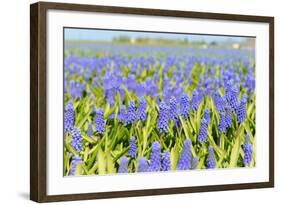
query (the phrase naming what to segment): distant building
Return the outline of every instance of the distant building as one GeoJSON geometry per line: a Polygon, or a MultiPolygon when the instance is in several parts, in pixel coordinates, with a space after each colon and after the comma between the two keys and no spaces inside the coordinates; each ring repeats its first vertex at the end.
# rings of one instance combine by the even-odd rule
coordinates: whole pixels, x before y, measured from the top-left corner
{"type": "Polygon", "coordinates": [[[233,43],[232,46],[233,49],[240,49],[240,47],[241,47],[239,43],[233,43]]]}
{"type": "Polygon", "coordinates": [[[136,43],[136,39],[132,37],[131,39],[130,37],[130,42],[131,44],[135,44],[136,43]]]}

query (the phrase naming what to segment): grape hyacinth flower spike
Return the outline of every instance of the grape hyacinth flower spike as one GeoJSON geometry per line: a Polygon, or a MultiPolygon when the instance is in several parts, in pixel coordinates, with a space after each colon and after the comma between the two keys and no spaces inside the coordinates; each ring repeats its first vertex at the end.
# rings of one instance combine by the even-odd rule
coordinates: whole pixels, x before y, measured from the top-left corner
{"type": "Polygon", "coordinates": [[[207,139],[208,133],[208,123],[206,119],[204,117],[201,121],[200,129],[199,132],[198,137],[198,141],[201,143],[199,144],[203,144],[207,139]]]}
{"type": "Polygon", "coordinates": [[[161,146],[159,142],[155,141],[152,145],[152,150],[150,158],[150,168],[149,166],[150,171],[160,171],[161,167],[161,146]]]}
{"type": "Polygon", "coordinates": [[[247,101],[246,96],[243,96],[239,103],[239,104],[236,109],[235,111],[236,111],[238,123],[240,123],[244,122],[244,121],[246,118],[246,111],[247,101]]]}
{"type": "Polygon", "coordinates": [[[75,114],[73,104],[71,100],[70,100],[67,105],[64,115],[64,130],[65,132],[69,132],[73,129],[75,121],[75,114]]]}
{"type": "Polygon", "coordinates": [[[122,156],[120,159],[120,163],[118,171],[118,173],[128,173],[128,158],[126,156],[122,156]]]}
{"type": "Polygon", "coordinates": [[[88,126],[87,132],[87,136],[90,137],[94,134],[93,133],[92,122],[90,122],[88,126]]]}
{"type": "Polygon", "coordinates": [[[188,95],[187,94],[183,94],[180,99],[180,113],[183,118],[186,119],[188,118],[190,110],[190,100],[188,95]]]}
{"type": "Polygon", "coordinates": [[[139,103],[138,112],[138,116],[139,120],[144,121],[146,120],[147,116],[146,112],[147,104],[146,99],[143,97],[141,97],[139,103]]]}
{"type": "Polygon", "coordinates": [[[225,109],[226,104],[226,100],[224,96],[222,98],[219,93],[220,92],[214,92],[212,96],[215,106],[219,112],[223,112],[225,109]]]}
{"type": "Polygon", "coordinates": [[[195,156],[192,160],[191,167],[191,169],[196,169],[198,164],[198,157],[195,156]]]}
{"type": "Polygon", "coordinates": [[[130,141],[130,145],[128,153],[129,153],[129,154],[132,158],[136,158],[137,154],[137,146],[135,137],[131,137],[130,141]]]}
{"type": "Polygon", "coordinates": [[[191,168],[192,153],[191,150],[191,141],[188,139],[186,139],[184,143],[184,146],[181,152],[181,154],[178,162],[177,169],[180,170],[187,170],[191,168]]]}
{"type": "Polygon", "coordinates": [[[145,157],[141,157],[138,162],[138,170],[136,171],[141,172],[148,172],[149,170],[149,166],[147,161],[145,157]]]}
{"type": "Polygon", "coordinates": [[[71,164],[71,168],[69,174],[69,176],[73,176],[76,175],[77,164],[78,165],[80,163],[82,163],[82,158],[78,156],[74,156],[74,157],[71,164]]]}
{"type": "Polygon", "coordinates": [[[72,140],[71,144],[74,149],[78,152],[80,152],[82,149],[82,138],[80,130],[78,128],[74,128],[71,133],[72,135],[72,140]]]}
{"type": "Polygon", "coordinates": [[[230,107],[228,106],[226,107],[225,118],[225,122],[226,128],[230,128],[232,124],[232,111],[230,107]]]}
{"type": "Polygon", "coordinates": [[[244,157],[243,161],[245,166],[249,166],[250,162],[251,164],[252,158],[253,147],[252,144],[250,142],[249,136],[247,133],[245,141],[243,145],[244,157]]]}
{"type": "Polygon", "coordinates": [[[162,155],[161,167],[162,171],[169,171],[171,170],[171,166],[170,153],[167,151],[165,151],[162,155]]]}
{"type": "Polygon", "coordinates": [[[105,131],[105,126],[104,113],[103,109],[97,109],[95,112],[95,116],[94,120],[96,125],[96,130],[98,133],[103,135],[105,131]]]}
{"type": "Polygon", "coordinates": [[[208,149],[208,153],[209,151],[208,156],[206,162],[206,168],[209,169],[214,169],[216,166],[216,161],[213,147],[210,145],[208,149]]]}
{"type": "Polygon", "coordinates": [[[160,133],[166,133],[168,132],[169,116],[169,108],[164,101],[162,101],[159,106],[159,110],[158,123],[158,129],[160,133]]]}
{"type": "Polygon", "coordinates": [[[224,113],[225,112],[221,112],[220,114],[220,118],[218,128],[219,131],[225,133],[226,131],[227,126],[226,121],[226,117],[224,113]]]}
{"type": "Polygon", "coordinates": [[[137,119],[137,113],[135,103],[136,102],[130,101],[128,106],[127,119],[127,124],[130,124],[134,123],[137,119]]]}
{"type": "Polygon", "coordinates": [[[192,108],[194,111],[197,110],[201,101],[201,98],[199,92],[196,90],[194,90],[192,96],[192,108]]]}
{"type": "Polygon", "coordinates": [[[210,112],[209,109],[206,109],[204,113],[204,118],[207,122],[209,124],[211,120],[210,116],[210,112]]]}
{"type": "Polygon", "coordinates": [[[127,118],[127,116],[126,113],[127,115],[126,111],[127,113],[125,105],[121,105],[120,110],[118,117],[120,122],[124,124],[126,124],[127,118]]]}
{"type": "Polygon", "coordinates": [[[171,97],[169,102],[170,104],[170,116],[172,120],[173,120],[175,125],[179,125],[179,119],[178,114],[177,101],[175,97],[171,97]]]}

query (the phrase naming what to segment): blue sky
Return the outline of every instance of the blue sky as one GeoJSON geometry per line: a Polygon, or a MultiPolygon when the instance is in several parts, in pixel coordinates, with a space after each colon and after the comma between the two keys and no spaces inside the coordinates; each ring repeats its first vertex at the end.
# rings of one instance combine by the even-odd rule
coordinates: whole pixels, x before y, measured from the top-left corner
{"type": "Polygon", "coordinates": [[[229,40],[233,40],[237,42],[240,42],[246,39],[245,37],[223,36],[200,35],[182,34],[175,34],[159,33],[139,32],[117,31],[104,30],[88,29],[65,28],[65,39],[68,40],[85,40],[106,41],[111,41],[112,37],[117,37],[121,35],[125,35],[132,38],[142,37],[172,39],[179,39],[188,38],[189,41],[198,41],[203,40],[207,42],[215,41],[218,42],[224,42],[229,40]]]}

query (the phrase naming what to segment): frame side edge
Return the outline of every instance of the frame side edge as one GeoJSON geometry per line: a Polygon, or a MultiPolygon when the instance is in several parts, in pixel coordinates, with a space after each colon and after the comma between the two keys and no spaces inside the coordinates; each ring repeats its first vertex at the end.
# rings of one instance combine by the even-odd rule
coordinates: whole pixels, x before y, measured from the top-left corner
{"type": "Polygon", "coordinates": [[[38,2],[34,4],[30,5],[30,199],[34,201],[39,201],[39,191],[40,193],[38,182],[39,170],[38,165],[39,161],[38,156],[38,147],[39,149],[38,142],[39,142],[38,137],[39,137],[38,132],[38,40],[38,23],[39,15],[38,8],[39,10],[38,2]]]}
{"type": "Polygon", "coordinates": [[[269,136],[269,140],[270,140],[269,144],[269,148],[270,152],[269,155],[270,159],[269,170],[269,180],[271,187],[274,187],[274,175],[275,171],[274,152],[274,17],[271,17],[269,23],[269,80],[270,84],[269,87],[269,100],[270,104],[269,113],[269,129],[270,127],[269,136]]]}

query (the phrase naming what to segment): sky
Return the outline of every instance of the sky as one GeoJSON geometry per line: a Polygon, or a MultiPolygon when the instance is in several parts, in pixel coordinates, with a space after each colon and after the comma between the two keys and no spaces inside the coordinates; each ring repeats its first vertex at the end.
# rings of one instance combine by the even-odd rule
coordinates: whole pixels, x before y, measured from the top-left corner
{"type": "Polygon", "coordinates": [[[187,34],[178,34],[162,33],[140,32],[118,31],[107,30],[85,29],[69,28],[65,28],[65,40],[82,40],[105,41],[111,41],[113,37],[118,37],[122,35],[124,35],[132,38],[143,37],[155,38],[174,39],[179,39],[188,38],[189,41],[199,41],[203,40],[208,43],[213,42],[211,41],[220,42],[225,42],[231,40],[237,42],[241,42],[245,40],[246,39],[245,37],[225,36],[204,35],[200,35],[196,34],[197,35],[187,34]]]}

